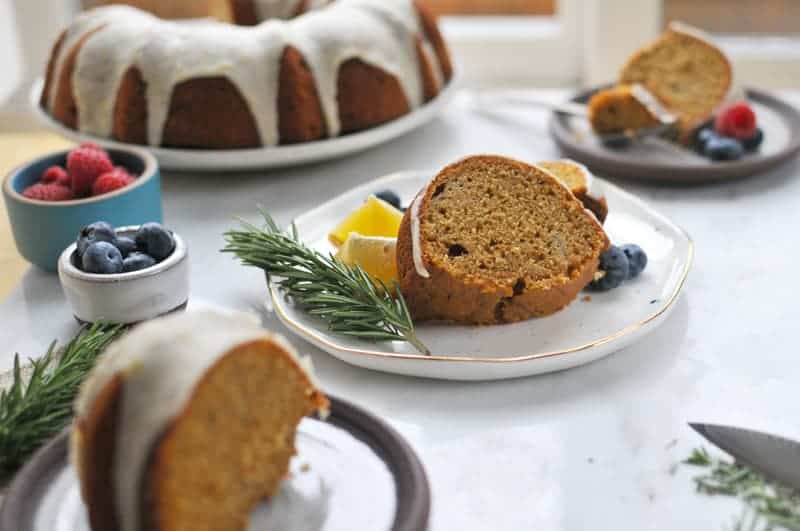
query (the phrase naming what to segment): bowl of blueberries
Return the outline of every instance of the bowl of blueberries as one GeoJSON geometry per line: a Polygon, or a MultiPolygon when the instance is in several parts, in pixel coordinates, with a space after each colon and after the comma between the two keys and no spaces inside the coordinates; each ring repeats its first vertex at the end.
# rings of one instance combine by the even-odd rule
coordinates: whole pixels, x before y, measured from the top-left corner
{"type": "Polygon", "coordinates": [[[113,228],[108,222],[98,221],[84,227],[80,230],[76,241],[63,251],[58,261],[59,280],[77,321],[89,323],[99,321],[127,324],[136,323],[185,308],[188,301],[189,289],[189,263],[187,246],[180,236],[155,222],[113,228]]]}

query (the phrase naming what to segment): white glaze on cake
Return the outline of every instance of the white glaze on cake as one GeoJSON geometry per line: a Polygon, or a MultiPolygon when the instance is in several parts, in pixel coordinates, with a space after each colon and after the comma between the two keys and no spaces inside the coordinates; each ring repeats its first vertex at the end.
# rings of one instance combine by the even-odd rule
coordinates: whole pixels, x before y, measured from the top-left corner
{"type": "Polygon", "coordinates": [[[424,278],[430,278],[430,274],[426,267],[422,256],[421,243],[421,235],[419,215],[419,211],[422,199],[428,187],[427,185],[418,193],[410,208],[410,224],[412,248],[412,257],[415,269],[418,275],[424,278]]]}
{"type": "MultiPolygon", "coordinates": [[[[146,85],[148,145],[160,146],[173,88],[179,83],[196,78],[223,76],[233,83],[251,110],[263,145],[270,146],[279,143],[278,96],[281,57],[287,45],[296,48],[306,60],[315,81],[329,136],[337,136],[341,129],[338,111],[337,86],[339,66],[350,59],[359,59],[396,77],[412,109],[424,103],[422,75],[416,45],[418,38],[422,40],[422,48],[441,86],[442,68],[430,43],[426,39],[418,13],[411,0],[338,0],[330,5],[289,20],[268,20],[257,26],[242,27],[216,22],[200,22],[190,25],[162,20],[129,6],[108,6],[82,13],[67,30],[61,50],[55,62],[53,79],[58,80],[66,58],[82,38],[91,33],[78,53],[76,66],[71,81],[78,114],[77,129],[83,133],[103,137],[112,137],[114,104],[123,75],[132,67],[138,68],[146,85]]],[[[57,90],[50,90],[47,108],[53,109],[57,90]]],[[[291,2],[282,2],[278,7],[291,7],[291,2]]]]}
{"type": "Polygon", "coordinates": [[[87,414],[98,395],[117,374],[124,375],[122,398],[114,452],[114,499],[122,531],[139,531],[143,469],[155,442],[169,424],[184,408],[196,385],[207,370],[233,348],[253,340],[268,339],[286,350],[311,377],[312,369],[310,359],[298,357],[295,351],[282,337],[266,332],[255,317],[249,314],[204,311],[178,314],[144,323],[110,346],[83,385],[75,406],[77,418],[87,414]]]}
{"type": "Polygon", "coordinates": [[[636,83],[631,86],[631,94],[637,102],[646,108],[647,111],[656,119],[663,124],[672,124],[678,119],[664,107],[650,91],[646,89],[643,85],[636,83]]]}

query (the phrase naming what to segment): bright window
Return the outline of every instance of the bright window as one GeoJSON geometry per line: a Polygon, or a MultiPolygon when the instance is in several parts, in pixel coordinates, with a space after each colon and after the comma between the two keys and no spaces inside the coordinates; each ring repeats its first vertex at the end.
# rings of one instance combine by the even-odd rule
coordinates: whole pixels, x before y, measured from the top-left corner
{"type": "Polygon", "coordinates": [[[619,67],[631,52],[657,36],[670,20],[680,20],[709,31],[732,58],[738,80],[743,84],[771,88],[800,88],[800,0],[426,0],[443,18],[443,27],[457,61],[465,75],[465,84],[472,86],[567,86],[596,84],[613,80],[619,67]]]}

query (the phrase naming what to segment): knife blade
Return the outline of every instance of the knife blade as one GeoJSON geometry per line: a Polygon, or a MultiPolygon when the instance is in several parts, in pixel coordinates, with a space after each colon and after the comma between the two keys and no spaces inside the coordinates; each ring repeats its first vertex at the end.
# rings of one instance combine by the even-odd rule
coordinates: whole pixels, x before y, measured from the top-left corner
{"type": "Polygon", "coordinates": [[[723,425],[700,423],[688,423],[693,429],[713,444],[730,454],[739,462],[746,465],[771,480],[796,490],[800,490],[800,442],[764,432],[723,425]]]}

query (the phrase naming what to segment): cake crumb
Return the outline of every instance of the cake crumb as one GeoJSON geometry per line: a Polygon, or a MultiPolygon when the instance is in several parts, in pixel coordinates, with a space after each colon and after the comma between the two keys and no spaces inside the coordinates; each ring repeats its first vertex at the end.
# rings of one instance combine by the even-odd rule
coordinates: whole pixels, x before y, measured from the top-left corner
{"type": "Polygon", "coordinates": [[[586,295],[580,299],[584,302],[591,302],[592,298],[591,295],[586,295]]]}
{"type": "Polygon", "coordinates": [[[303,463],[302,465],[301,463],[300,470],[301,472],[306,473],[310,471],[311,469],[311,465],[308,463],[303,463]]]}

